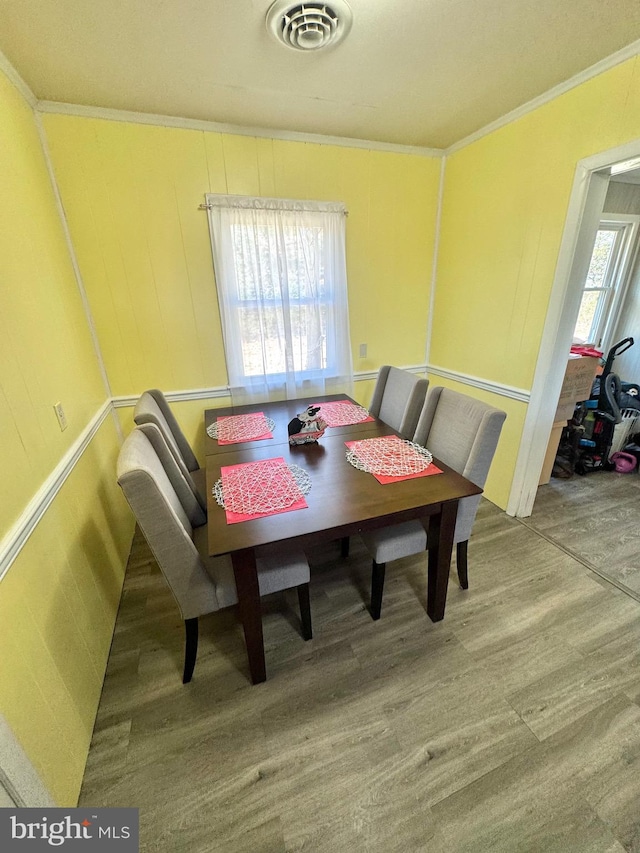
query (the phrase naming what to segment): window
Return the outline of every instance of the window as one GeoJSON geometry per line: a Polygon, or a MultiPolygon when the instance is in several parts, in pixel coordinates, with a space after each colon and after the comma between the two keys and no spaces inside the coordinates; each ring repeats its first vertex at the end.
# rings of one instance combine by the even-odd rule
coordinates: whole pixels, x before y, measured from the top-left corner
{"type": "Polygon", "coordinates": [[[611,343],[608,338],[612,333],[618,313],[622,305],[622,299],[630,270],[639,218],[635,216],[621,216],[614,219],[601,221],[598,229],[581,301],[580,308],[574,332],[574,340],[584,342],[592,343],[601,348],[608,349],[611,343]]]}
{"type": "Polygon", "coordinates": [[[345,255],[345,209],[343,204],[207,194],[207,199],[215,273],[222,318],[229,382],[234,397],[263,398],[291,397],[350,390],[352,376],[345,255]]]}

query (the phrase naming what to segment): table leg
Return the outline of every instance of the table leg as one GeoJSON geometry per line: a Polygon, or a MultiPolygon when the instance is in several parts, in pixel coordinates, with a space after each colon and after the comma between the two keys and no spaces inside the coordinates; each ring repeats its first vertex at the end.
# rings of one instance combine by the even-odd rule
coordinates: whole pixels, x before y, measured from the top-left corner
{"type": "Polygon", "coordinates": [[[432,515],[429,522],[428,537],[428,573],[427,612],[432,621],[436,622],[444,619],[448,583],[458,505],[458,500],[442,503],[441,513],[432,515]]]}
{"type": "Polygon", "coordinates": [[[256,564],[255,553],[253,549],[245,549],[232,553],[232,561],[238,598],[239,613],[244,631],[248,657],[251,681],[254,684],[266,681],[266,672],[262,624],[261,606],[256,564]]]}

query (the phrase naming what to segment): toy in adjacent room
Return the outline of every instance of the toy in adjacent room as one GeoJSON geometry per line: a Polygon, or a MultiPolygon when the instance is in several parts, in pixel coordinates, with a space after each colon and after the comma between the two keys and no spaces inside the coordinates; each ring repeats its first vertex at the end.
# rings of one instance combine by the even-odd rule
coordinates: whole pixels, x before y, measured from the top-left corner
{"type": "Polygon", "coordinates": [[[289,443],[292,445],[300,445],[308,443],[317,442],[324,432],[328,425],[326,421],[319,415],[320,407],[309,406],[305,412],[299,414],[290,421],[288,425],[289,443]]]}

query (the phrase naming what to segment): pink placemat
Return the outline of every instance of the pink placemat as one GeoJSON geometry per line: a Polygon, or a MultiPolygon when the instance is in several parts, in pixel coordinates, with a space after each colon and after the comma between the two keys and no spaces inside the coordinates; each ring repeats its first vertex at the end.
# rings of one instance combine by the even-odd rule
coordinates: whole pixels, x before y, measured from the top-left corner
{"type": "Polygon", "coordinates": [[[420,446],[395,436],[385,436],[374,438],[344,442],[348,448],[347,459],[354,467],[372,474],[379,483],[385,484],[443,473],[432,461],[431,454],[420,446]]]}
{"type": "Polygon", "coordinates": [[[220,445],[225,445],[273,438],[270,425],[263,412],[219,417],[216,422],[217,426],[217,440],[220,445]]]}
{"type": "Polygon", "coordinates": [[[221,467],[221,484],[227,523],[231,524],[304,508],[308,506],[300,487],[287,463],[282,457],[221,467]]]}
{"type": "Polygon", "coordinates": [[[375,420],[366,409],[348,400],[317,403],[311,404],[315,407],[320,406],[320,414],[327,423],[329,427],[335,427],[355,424],[365,422],[371,422],[375,420]]]}

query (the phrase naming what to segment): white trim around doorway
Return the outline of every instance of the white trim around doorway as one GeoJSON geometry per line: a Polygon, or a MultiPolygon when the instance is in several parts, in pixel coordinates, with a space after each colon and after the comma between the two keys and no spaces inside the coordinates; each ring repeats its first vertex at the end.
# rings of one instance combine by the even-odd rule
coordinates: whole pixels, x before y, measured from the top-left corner
{"type": "Polygon", "coordinates": [[[526,517],[531,514],[537,491],[540,473],[566,366],[566,358],[570,349],[584,278],[589,261],[591,249],[602,211],[609,179],[607,175],[598,174],[614,164],[640,157],[640,139],[626,144],[583,159],[577,165],[543,333],[509,499],[506,512],[512,516],[526,517]]]}

